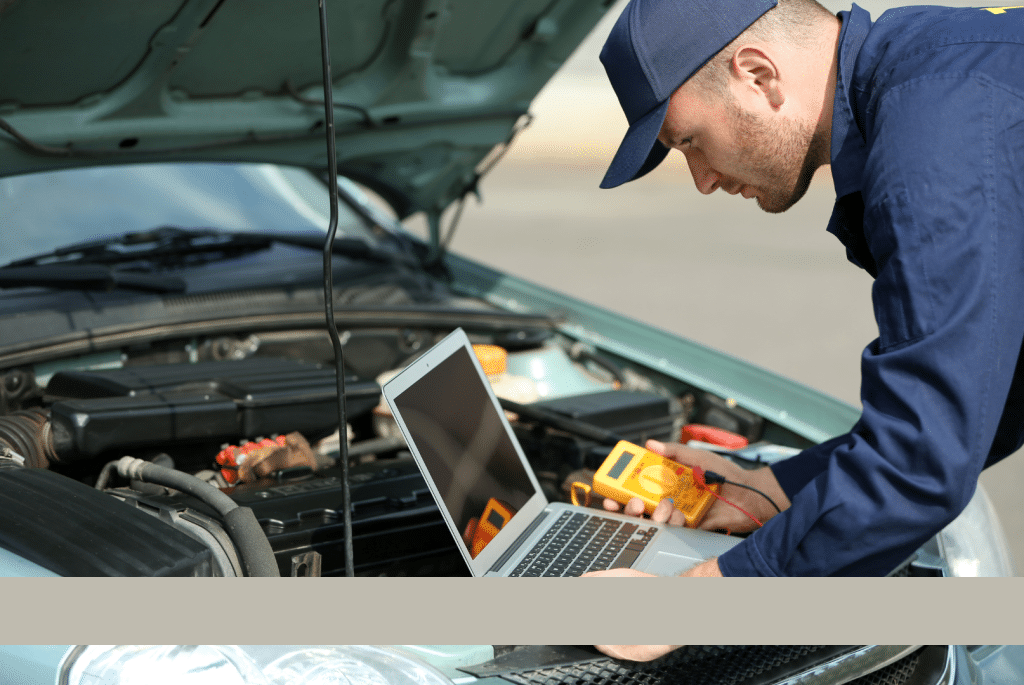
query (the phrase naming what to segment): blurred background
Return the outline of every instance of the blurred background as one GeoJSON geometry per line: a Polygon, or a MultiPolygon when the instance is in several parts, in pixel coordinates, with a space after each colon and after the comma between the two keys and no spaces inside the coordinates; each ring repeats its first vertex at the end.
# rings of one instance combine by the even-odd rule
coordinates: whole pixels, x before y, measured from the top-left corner
{"type": "MultiPolygon", "coordinates": [[[[870,297],[872,278],[846,260],[844,247],[825,230],[835,197],[828,167],[819,172],[806,196],[784,215],[763,213],[753,201],[719,192],[706,197],[696,191],[682,155],[674,152],[650,175],[610,191],[597,188],[626,128],[625,120],[598,59],[599,50],[626,2],[620,0],[532,104],[533,122],[481,185],[482,203],[469,199],[450,249],[525,278],[585,299],[754,363],[859,407],[860,351],[877,336],[870,297]]],[[[1024,455],[1018,453],[985,472],[981,479],[1000,514],[1019,572],[1024,561],[1024,522],[1018,502],[1024,455]]],[[[857,3],[875,18],[894,3],[867,0],[857,3]]],[[[849,5],[831,1],[823,3],[832,11],[849,9],[849,5]]],[[[944,2],[949,5],[974,5],[968,2],[944,2]]]]}

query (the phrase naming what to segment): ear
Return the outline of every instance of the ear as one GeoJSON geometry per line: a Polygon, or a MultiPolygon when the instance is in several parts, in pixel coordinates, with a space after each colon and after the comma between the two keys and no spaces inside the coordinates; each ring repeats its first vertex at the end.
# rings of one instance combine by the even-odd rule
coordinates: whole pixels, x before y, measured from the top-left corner
{"type": "Polygon", "coordinates": [[[774,110],[778,110],[786,100],[782,86],[777,62],[763,48],[750,45],[739,46],[730,62],[730,72],[739,91],[738,96],[747,98],[762,99],[774,110]]]}

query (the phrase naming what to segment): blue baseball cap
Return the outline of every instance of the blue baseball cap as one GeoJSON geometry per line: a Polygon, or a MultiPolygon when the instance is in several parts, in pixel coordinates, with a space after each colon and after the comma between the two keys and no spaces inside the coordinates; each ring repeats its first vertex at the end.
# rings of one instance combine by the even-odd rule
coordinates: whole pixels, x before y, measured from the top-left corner
{"type": "Polygon", "coordinates": [[[631,0],[616,22],[602,50],[600,58],[629,123],[629,127],[601,183],[600,188],[612,188],[645,175],[663,160],[669,151],[657,139],[667,111],[670,97],[676,89],[766,12],[776,6],[778,0],[631,0]]]}

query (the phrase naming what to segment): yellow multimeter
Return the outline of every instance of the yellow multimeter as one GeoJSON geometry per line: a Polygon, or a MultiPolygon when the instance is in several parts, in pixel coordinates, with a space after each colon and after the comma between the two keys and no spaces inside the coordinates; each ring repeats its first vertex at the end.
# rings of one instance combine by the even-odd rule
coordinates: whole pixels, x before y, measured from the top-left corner
{"type": "Polygon", "coordinates": [[[626,441],[619,441],[596,473],[593,480],[593,491],[624,504],[634,497],[639,497],[644,501],[646,514],[650,514],[663,498],[672,498],[676,509],[684,514],[686,527],[696,527],[712,505],[720,488],[718,484],[708,485],[702,490],[695,482],[691,468],[626,441]]]}

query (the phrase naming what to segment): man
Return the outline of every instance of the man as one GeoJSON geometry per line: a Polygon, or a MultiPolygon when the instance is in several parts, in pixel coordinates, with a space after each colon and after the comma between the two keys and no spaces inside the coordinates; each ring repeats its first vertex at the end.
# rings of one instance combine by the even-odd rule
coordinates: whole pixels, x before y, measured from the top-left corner
{"type": "MultiPolygon", "coordinates": [[[[766,523],[722,557],[701,564],[686,575],[885,575],[893,570],[962,511],[974,493],[981,470],[1024,446],[1024,57],[1024,8],[904,8],[887,12],[874,22],[859,6],[835,16],[812,0],[631,0],[612,31],[600,57],[630,125],[601,185],[609,189],[647,174],[674,148],[682,152],[700,192],[724,191],[755,199],[764,211],[783,212],[802,197],[816,168],[830,163],[837,199],[828,228],[845,246],[849,260],[875,277],[872,295],[879,334],[862,355],[862,417],[851,431],[768,468],[748,473],[713,454],[676,445],[648,444],[648,448],[689,465],[700,465],[766,492],[784,510],[779,515],[760,495],[726,484],[723,494],[766,523]]],[[[757,525],[719,501],[701,527],[749,531],[757,525]]],[[[681,519],[665,500],[652,516],[660,521],[681,519]]],[[[625,510],[637,516],[642,508],[635,499],[625,510]]],[[[639,575],[625,569],[600,575],[639,575]]]]}

